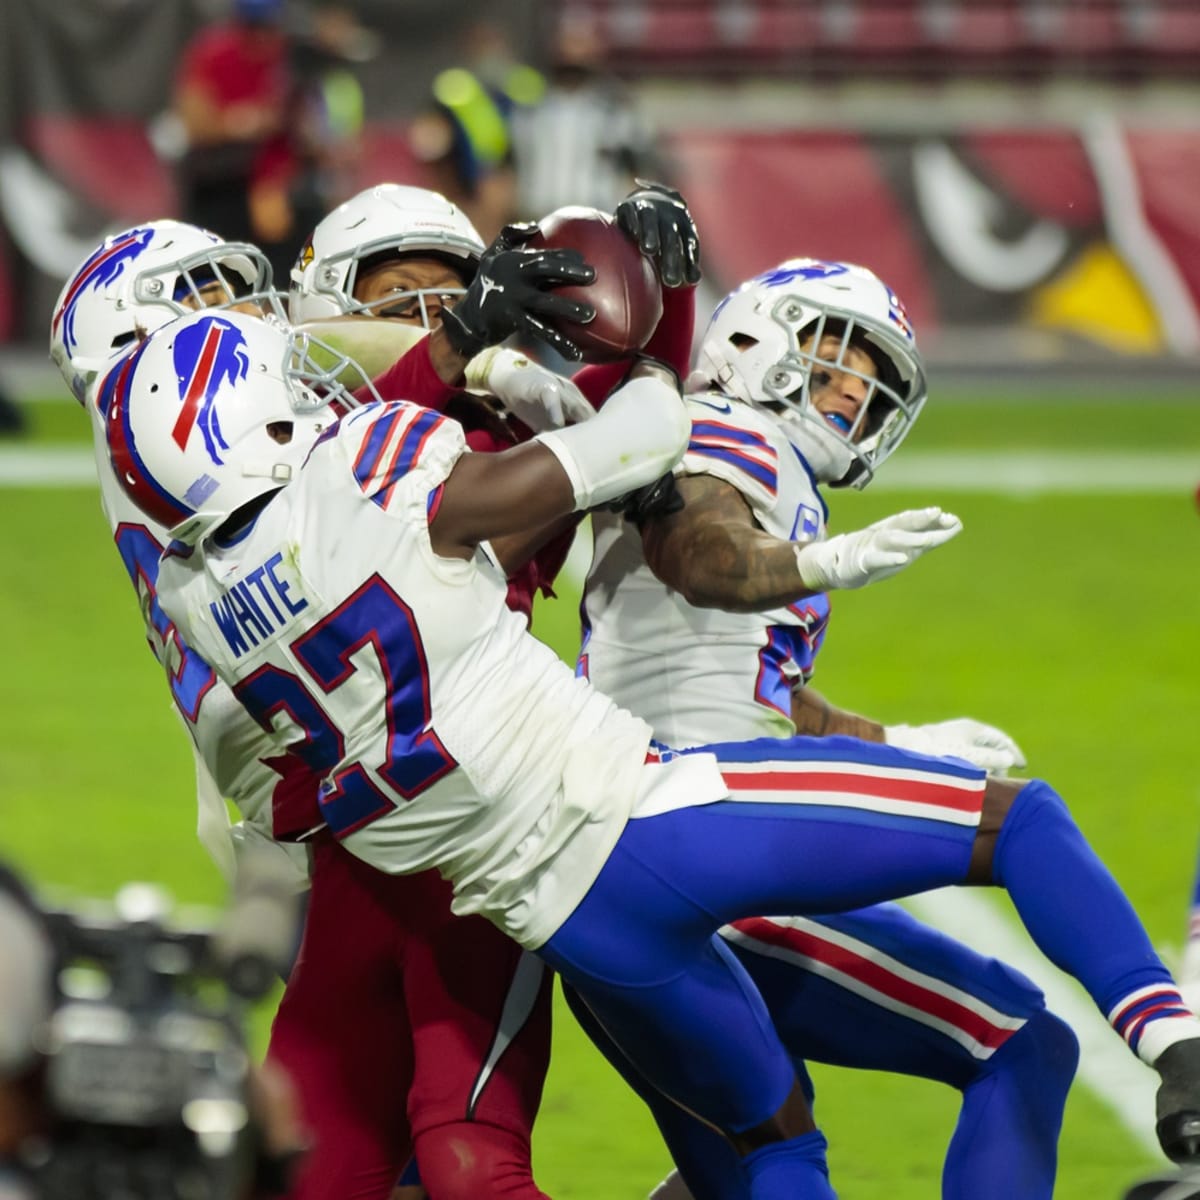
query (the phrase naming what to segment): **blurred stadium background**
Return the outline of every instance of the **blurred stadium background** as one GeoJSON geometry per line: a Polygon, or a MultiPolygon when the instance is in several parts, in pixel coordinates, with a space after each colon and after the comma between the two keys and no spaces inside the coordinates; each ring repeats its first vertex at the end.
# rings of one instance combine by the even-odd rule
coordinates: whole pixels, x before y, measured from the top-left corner
{"type": "MultiPolygon", "coordinates": [[[[704,236],[707,299],[788,254],[848,258],[872,264],[904,299],[930,360],[932,400],[909,442],[866,495],[834,498],[834,521],[844,529],[907,503],[940,503],[964,516],[965,535],[885,589],[842,597],[816,682],[838,703],[890,720],[921,721],[968,713],[1002,726],[1021,741],[1034,771],[1056,782],[1172,962],[1179,959],[1200,825],[1200,758],[1196,746],[1200,526],[1193,497],[1200,475],[1200,5],[1193,0],[887,0],[596,0],[585,4],[360,0],[346,4],[368,35],[348,67],[363,98],[352,189],[374,181],[429,182],[430,170],[409,139],[442,70],[465,61],[471,28],[484,18],[504,28],[520,62],[551,73],[561,23],[587,24],[599,71],[624,87],[655,137],[656,168],[689,197],[704,236]]],[[[178,211],[168,112],[173,68],[188,36],[223,10],[196,0],[5,0],[0,15],[0,388],[16,401],[10,435],[0,437],[0,627],[8,633],[0,705],[1,852],[59,895],[108,895],[130,876],[164,882],[182,903],[219,901],[222,884],[193,838],[191,766],[96,502],[86,424],[43,358],[49,309],[64,277],[106,231],[178,211]]],[[[1054,1006],[1078,1026],[1086,1052],[1063,1135],[1060,1198],[1108,1198],[1160,1160],[1152,1147],[1152,1080],[1097,1023],[1082,993],[1039,962],[1003,903],[974,894],[918,902],[954,930],[1013,955],[1050,988],[1054,1006]]],[[[635,1200],[668,1168],[649,1122],[563,1015],[535,1150],[541,1184],[557,1198],[635,1200]]],[[[845,1196],[910,1200],[935,1194],[954,1098],[926,1084],[818,1071],[819,1114],[832,1140],[831,1166],[845,1196]]],[[[538,615],[542,634],[573,655],[576,577],[538,615]]]]}

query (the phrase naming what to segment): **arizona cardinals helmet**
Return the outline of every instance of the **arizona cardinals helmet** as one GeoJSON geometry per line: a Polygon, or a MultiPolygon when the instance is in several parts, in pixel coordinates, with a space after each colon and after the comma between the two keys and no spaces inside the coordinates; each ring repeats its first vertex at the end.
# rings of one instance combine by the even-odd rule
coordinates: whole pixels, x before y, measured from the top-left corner
{"type": "Polygon", "coordinates": [[[334,410],[311,389],[312,380],[328,384],[327,372],[309,360],[304,336],[244,313],[207,309],[160,328],[128,355],[117,360],[99,385],[98,404],[105,418],[110,459],[123,489],[147,516],[169,529],[173,538],[193,544],[241,506],[265,492],[288,484],[321,432],[337,418],[334,410]]]}
{"type": "Polygon", "coordinates": [[[774,414],[822,481],[835,486],[864,487],[909,431],[926,400],[928,386],[910,322],[899,299],[873,272],[856,264],[793,258],[742,285],[719,304],[702,339],[697,368],[688,386],[711,386],[774,414]],[[836,371],[862,379],[867,395],[852,424],[843,428],[821,415],[813,405],[810,392],[824,371],[836,371]],[[852,345],[865,349],[875,363],[876,377],[852,369],[845,360],[852,345]],[[817,351],[833,337],[839,345],[833,357],[820,357],[817,351]]]}
{"type": "Polygon", "coordinates": [[[135,344],[139,337],[185,313],[213,303],[213,284],[220,285],[216,294],[228,297],[217,305],[255,303],[282,318],[282,308],[272,287],[271,267],[260,251],[249,244],[227,243],[209,231],[173,220],[160,220],[125,230],[106,239],[79,267],[63,287],[53,313],[50,336],[50,355],[78,400],[84,404],[87,390],[110,358],[135,344]]]}
{"type": "MultiPolygon", "coordinates": [[[[444,256],[472,278],[485,246],[477,231],[460,209],[437,192],[409,186],[382,184],[363,191],[337,208],[317,225],[292,270],[288,314],[296,324],[354,313],[370,314],[381,305],[393,305],[404,296],[396,295],[365,305],[354,298],[355,283],[363,261],[382,255],[426,254],[444,256]]],[[[423,292],[412,293],[420,302],[424,317],[423,292]]]]}

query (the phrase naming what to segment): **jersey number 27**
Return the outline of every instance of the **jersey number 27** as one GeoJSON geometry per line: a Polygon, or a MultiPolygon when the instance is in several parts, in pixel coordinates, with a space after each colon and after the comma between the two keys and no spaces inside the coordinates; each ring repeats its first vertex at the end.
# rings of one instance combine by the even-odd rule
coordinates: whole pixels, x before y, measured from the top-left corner
{"type": "Polygon", "coordinates": [[[410,801],[458,765],[430,726],[429,678],[426,658],[410,607],[377,574],[290,646],[315,689],[298,675],[270,664],[260,668],[234,688],[235,694],[268,732],[276,715],[284,712],[306,732],[303,740],[290,747],[311,769],[327,777],[321,790],[320,807],[329,829],[337,838],[346,836],[394,808],[396,796],[410,801]],[[345,732],[333,720],[321,702],[357,672],[353,656],[369,646],[376,657],[386,698],[386,743],[381,764],[369,767],[359,760],[345,761],[345,732]]]}

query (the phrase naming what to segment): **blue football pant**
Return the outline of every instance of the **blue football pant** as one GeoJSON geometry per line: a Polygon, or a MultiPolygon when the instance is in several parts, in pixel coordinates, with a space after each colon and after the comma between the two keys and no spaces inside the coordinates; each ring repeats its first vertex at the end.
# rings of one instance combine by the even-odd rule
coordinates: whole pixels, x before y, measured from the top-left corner
{"type": "MultiPolygon", "coordinates": [[[[696,748],[716,756],[731,799],[630,820],[585,899],[539,952],[577,990],[615,1041],[655,1087],[720,1129],[735,1135],[761,1125],[774,1115],[795,1085],[795,1070],[760,995],[742,965],[713,942],[717,927],[757,913],[833,914],[966,880],[983,791],[984,773],[959,760],[931,758],[845,738],[792,738],[696,748]]],[[[1104,1012],[1132,992],[1170,979],[1119,889],[1087,846],[1052,789],[1035,781],[1021,789],[997,842],[993,868],[1043,952],[1083,983],[1104,1012]]]]}
{"type": "MultiPolygon", "coordinates": [[[[1077,1061],[1077,1043],[1068,1026],[1044,1010],[1041,993],[1032,982],[998,961],[982,956],[918,921],[894,905],[881,905],[836,917],[745,921],[724,930],[726,944],[756,985],[807,1093],[813,1098],[804,1060],[919,1076],[945,1083],[962,1092],[962,1108],[944,1163],[942,1200],[1051,1200],[1063,1108],[1077,1061]]],[[[564,987],[569,1005],[589,1035],[649,1106],[675,1163],[695,1200],[747,1200],[750,1194],[740,1160],[728,1141],[654,1090],[620,1052],[571,987],[564,987]]],[[[896,1115],[878,1111],[873,1119],[894,1124],[896,1115]]]]}

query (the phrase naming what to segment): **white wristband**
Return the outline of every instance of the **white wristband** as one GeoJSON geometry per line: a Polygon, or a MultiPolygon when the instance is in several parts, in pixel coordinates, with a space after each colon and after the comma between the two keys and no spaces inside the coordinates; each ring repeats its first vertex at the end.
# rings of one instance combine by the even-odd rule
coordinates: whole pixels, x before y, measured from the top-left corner
{"type": "Polygon", "coordinates": [[[610,396],[598,415],[586,423],[540,434],[536,439],[555,454],[572,484],[577,509],[587,509],[608,501],[661,477],[678,462],[687,446],[692,427],[679,392],[659,378],[643,377],[628,382],[610,396]]]}

